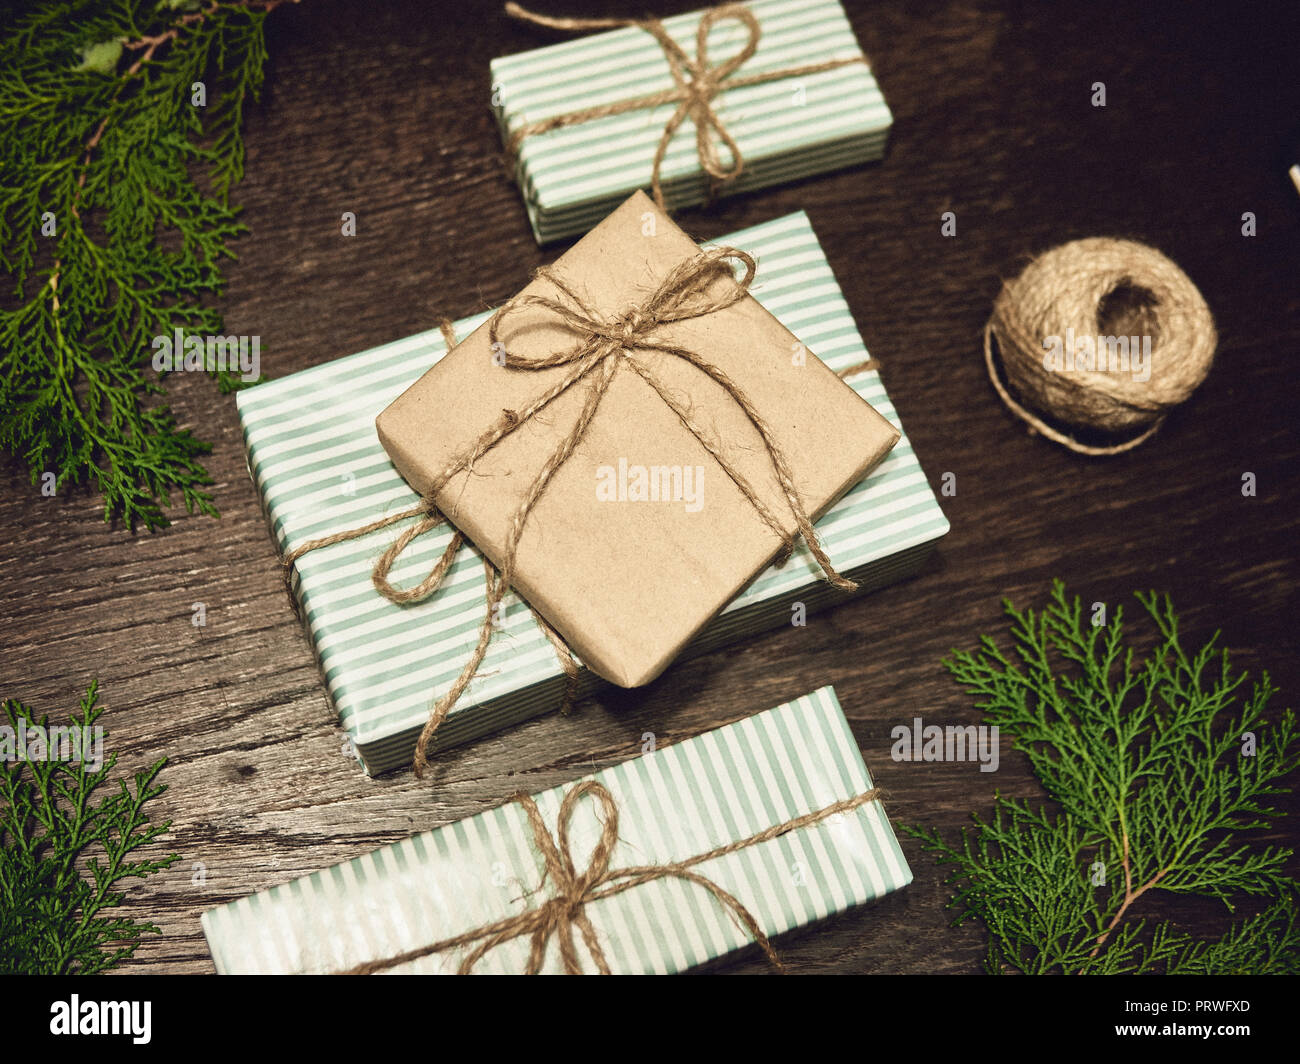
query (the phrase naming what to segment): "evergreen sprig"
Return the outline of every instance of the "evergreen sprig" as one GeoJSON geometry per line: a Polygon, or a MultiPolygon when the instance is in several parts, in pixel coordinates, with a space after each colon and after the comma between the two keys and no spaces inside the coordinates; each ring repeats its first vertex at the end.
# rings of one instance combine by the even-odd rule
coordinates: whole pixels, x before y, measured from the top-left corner
{"type": "MultiPolygon", "coordinates": [[[[103,496],[105,518],[151,529],[168,524],[163,511],[176,491],[189,512],[216,513],[201,458],[211,447],[177,425],[150,367],[155,336],[219,334],[222,318],[208,302],[222,291],[221,264],[241,226],[229,193],[244,171],[243,106],[260,92],[265,58],[263,20],[282,0],[223,2],[189,0],[44,0],[20,5],[0,45],[0,266],[14,286],[0,308],[0,447],[27,464],[33,482],[52,472],[59,486],[90,484],[103,496]],[[195,82],[204,82],[206,107],[192,104],[195,82]]],[[[240,386],[238,375],[209,366],[224,393],[240,386]]]]}
{"type": "Polygon", "coordinates": [[[987,635],[974,652],[955,651],[944,663],[1003,735],[1012,736],[1057,809],[1052,812],[997,795],[991,818],[973,817],[976,826],[953,845],[934,831],[910,828],[950,871],[958,923],[977,917],[990,931],[986,967],[993,973],[1290,972],[1300,970],[1300,923],[1297,919],[1297,883],[1284,871],[1290,849],[1254,846],[1240,836],[1270,827],[1271,799],[1288,792],[1281,781],[1300,764],[1295,717],[1289,708],[1271,725],[1263,715],[1276,690],[1266,673],[1250,686],[1247,673],[1234,671],[1216,636],[1191,656],[1181,647],[1176,614],[1168,596],[1136,595],[1159,634],[1157,649],[1140,664],[1125,643],[1121,608],[1107,625],[1085,622],[1082,605],[1057,580],[1048,607],[1038,613],[1005,603],[1015,652],[1007,654],[987,635]],[[1269,899],[1262,913],[1236,924],[1217,942],[1195,941],[1167,920],[1133,920],[1129,909],[1149,892],[1216,897],[1232,912],[1242,896],[1269,899]]]}
{"type": "MultiPolygon", "coordinates": [[[[161,759],[134,775],[130,783],[121,778],[109,783],[118,757],[112,753],[93,769],[85,761],[80,761],[12,756],[0,762],[0,972],[26,974],[94,974],[114,966],[133,954],[144,934],[160,932],[156,926],[107,913],[121,903],[125,893],[117,889],[126,879],[147,877],[177,862],[178,854],[155,858],[136,854],[170,828],[170,821],[152,825],[143,807],[167,788],[155,781],[166,760],[161,759]]],[[[34,726],[46,730],[48,720],[11,698],[3,703],[6,727],[21,735],[34,726]]],[[[68,724],[90,735],[105,708],[98,704],[98,684],[93,682],[68,724]]]]}

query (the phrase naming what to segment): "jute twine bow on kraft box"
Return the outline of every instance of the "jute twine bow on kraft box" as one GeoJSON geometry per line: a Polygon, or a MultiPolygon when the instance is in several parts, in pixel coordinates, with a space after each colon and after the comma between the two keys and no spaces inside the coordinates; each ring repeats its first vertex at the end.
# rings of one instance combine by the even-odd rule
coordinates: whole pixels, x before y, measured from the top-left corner
{"type": "Polygon", "coordinates": [[[675,88],[569,112],[519,126],[508,138],[507,151],[515,159],[525,138],[602,118],[674,103],[678,105],[666,123],[654,156],[651,177],[651,191],[656,204],[666,211],[660,176],[662,164],[673,137],[688,117],[694,124],[700,167],[717,183],[734,181],[742,175],[745,164],[740,148],[713,106],[715,97],[723,91],[780,80],[801,77],[867,62],[864,55],[742,76],[736,73],[756,52],[763,32],[756,16],[743,4],[726,4],[705,10],[697,27],[696,56],[692,59],[670,35],[659,19],[581,18],[555,18],[537,14],[513,2],[505,4],[505,12],[514,18],[548,28],[571,31],[601,30],[636,27],[650,35],[664,52],[675,88]],[[737,20],[747,29],[748,37],[740,52],[716,63],[710,63],[707,38],[712,27],[725,20],[737,20]],[[731,162],[723,162],[718,143],[725,146],[731,162]]]}
{"type": "Polygon", "coordinates": [[[612,869],[611,859],[618,840],[619,809],[609,789],[593,779],[574,785],[565,795],[558,814],[556,835],[550,833],[533,798],[523,794],[512,799],[523,808],[532,831],[534,845],[544,867],[538,891],[550,883],[551,896],[535,907],[466,932],[384,958],[366,962],[338,974],[374,974],[430,955],[473,946],[459,963],[458,974],[469,974],[491,950],[526,935],[532,941],[525,974],[539,974],[550,938],[556,937],[565,974],[582,974],[575,932],[580,936],[599,973],[612,974],[595,929],[585,910],[587,905],[653,881],[674,878],[694,884],[711,894],[742,926],[777,971],[785,970],[762,927],[744,904],[715,881],[693,870],[696,866],[857,809],[881,798],[881,790],[875,788],[681,861],[612,869]],[[570,823],[580,801],[588,795],[601,806],[601,833],[585,868],[579,873],[570,844],[570,823]]]}
{"type": "MultiPolygon", "coordinates": [[[[486,560],[486,606],[476,646],[452,686],[436,700],[416,745],[414,771],[421,778],[427,768],[428,744],[477,673],[490,645],[498,609],[512,583],[517,548],[530,516],[549,483],[582,442],[619,366],[629,365],[668,406],[735,483],[743,496],[782,542],[777,565],[790,558],[797,537],[803,539],[828,582],[841,590],[852,591],[858,586],[838,573],[823,549],[783,453],[761,413],[733,380],[701,355],[656,337],[658,327],[715,313],[747,297],[757,268],[753,258],[741,250],[723,247],[701,251],[672,270],[641,303],[607,318],[589,304],[552,268],[542,268],[534,275],[551,282],[560,298],[521,295],[504,304],[490,320],[489,334],[495,346],[504,320],[526,306],[544,309],[576,337],[575,347],[534,358],[515,356],[502,344],[505,368],[526,372],[569,366],[562,378],[520,410],[507,410],[436,477],[416,505],[356,528],[307,541],[286,554],[283,564],[287,583],[296,561],[308,552],[369,534],[412,517],[420,519],[402,532],[376,562],[371,579],[378,593],[396,604],[423,601],[439,588],[464,540],[458,531],[428,576],[415,587],[401,590],[388,580],[394,562],[413,540],[446,522],[434,499],[446,484],[573,387],[584,384],[589,391],[575,426],[563,436],[514,512],[499,570],[486,560]],[[639,348],[684,359],[714,381],[757,430],[797,529],[789,536],[749,482],[692,417],[689,407],[630,354],[639,348]],[[738,280],[732,271],[733,261],[745,270],[738,280]]],[[[534,610],[534,616],[556,650],[568,679],[564,706],[572,699],[578,665],[560,635],[534,610]]],[[[870,361],[840,371],[842,377],[876,366],[870,361]]],[[[456,339],[443,329],[450,349],[456,339]]]]}
{"type": "Polygon", "coordinates": [[[1096,456],[1117,455],[1139,446],[1157,432],[1172,408],[1185,401],[1208,375],[1218,338],[1211,313],[1196,286],[1176,264],[1153,248],[1132,241],[1092,237],[1062,245],[1033,260],[1017,278],[1004,284],[984,332],[984,354],[989,377],[1000,398],[1031,430],[1080,454],[1096,456]],[[1068,340],[1083,339],[1091,348],[1091,356],[1077,366],[1074,351],[1064,350],[1068,340]],[[1048,356],[1055,340],[1069,365],[1057,367],[1048,356]],[[1147,353],[1146,380],[1133,369],[1135,355],[1147,353]],[[1083,442],[1075,437],[1080,431],[1105,442],[1083,442]],[[1140,353],[1131,350],[1134,343],[1145,345],[1140,353]]]}

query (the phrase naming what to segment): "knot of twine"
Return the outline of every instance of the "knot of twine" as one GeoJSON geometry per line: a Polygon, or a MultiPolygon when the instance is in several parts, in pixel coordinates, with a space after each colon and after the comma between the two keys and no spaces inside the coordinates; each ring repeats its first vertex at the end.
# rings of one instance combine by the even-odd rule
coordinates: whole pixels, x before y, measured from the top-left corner
{"type": "Polygon", "coordinates": [[[545,867],[535,893],[551,882],[552,894],[538,906],[463,933],[346,970],[338,974],[369,975],[440,952],[474,946],[461,960],[457,974],[469,974],[484,956],[507,942],[530,935],[531,943],[525,974],[539,974],[549,940],[556,936],[565,974],[582,974],[575,933],[580,936],[599,973],[612,974],[596,931],[585,911],[586,905],[653,881],[676,877],[708,892],[734,916],[778,972],[786,970],[760,925],[745,905],[716,882],[695,871],[693,867],[857,808],[882,797],[876,788],[678,862],[611,868],[612,854],[618,841],[619,808],[607,788],[593,779],[574,785],[564,796],[557,818],[556,836],[551,835],[533,798],[521,794],[512,799],[523,808],[531,828],[535,847],[545,867]],[[569,842],[570,824],[578,804],[589,795],[600,806],[601,833],[584,870],[578,871],[569,842]]]}
{"type": "Polygon", "coordinates": [[[1109,238],[1089,238],[1064,244],[1034,259],[1017,278],[1003,284],[984,332],[985,363],[994,388],[1007,407],[1033,430],[1079,454],[1116,455],[1140,445],[1156,433],[1172,408],[1186,400],[1210,372],[1218,339],[1210,309],[1195,285],[1177,265],[1154,248],[1135,242],[1109,238]],[[1048,345],[1054,337],[1063,344],[1068,337],[1087,337],[1095,351],[1094,365],[1066,370],[1047,365],[1048,345]],[[1149,379],[1139,379],[1133,368],[1132,342],[1143,344],[1150,343],[1149,379]],[[1115,444],[1097,445],[1081,442],[1062,428],[1125,439],[1115,444]],[[1113,320],[1107,307],[1125,295],[1130,301],[1126,319],[1113,320]],[[996,345],[1006,383],[1000,378],[993,351],[996,345]],[[1130,353],[1127,365],[1120,355],[1130,353]]]}
{"type": "Polygon", "coordinates": [[[705,10],[697,27],[696,56],[692,59],[667,32],[660,19],[599,18],[595,19],[554,18],[534,13],[511,1],[504,8],[511,17],[552,29],[576,31],[637,27],[651,35],[663,50],[675,86],[671,89],[569,112],[520,126],[508,137],[507,152],[515,158],[524,138],[601,118],[676,102],[677,106],[665,125],[654,156],[651,175],[651,191],[656,204],[666,211],[660,176],[667,150],[678,129],[689,118],[695,127],[697,152],[702,170],[717,183],[733,181],[744,172],[744,160],[738,144],[714,108],[714,99],[721,91],[813,74],[867,62],[864,55],[737,77],[736,73],[756,52],[762,35],[759,21],[750,10],[741,4],[727,4],[705,10]],[[714,64],[710,64],[707,37],[716,24],[728,19],[740,22],[747,29],[747,40],[739,52],[714,64]],[[719,146],[725,147],[729,160],[724,163],[719,146]]]}
{"type": "MultiPolygon", "coordinates": [[[[638,374],[673,412],[734,483],[781,543],[776,564],[785,564],[796,542],[710,435],[694,419],[689,409],[633,351],[642,350],[674,356],[696,367],[723,390],[757,430],[798,531],[830,584],[844,591],[855,591],[858,585],[837,573],[822,547],[782,451],[761,413],[728,375],[696,353],[653,334],[661,327],[716,313],[746,299],[757,268],[754,259],[743,251],[725,247],[704,250],[676,265],[642,304],[604,318],[552,268],[540,268],[533,276],[548,281],[564,299],[538,295],[518,295],[499,308],[488,323],[490,341],[506,368],[529,371],[568,366],[564,376],[519,411],[508,410],[470,446],[433,479],[419,504],[357,528],[308,541],[289,553],[283,562],[287,581],[297,560],[307,552],[368,534],[413,516],[421,518],[402,532],[376,562],[371,579],[378,592],[395,603],[420,602],[438,589],[464,539],[457,531],[428,577],[410,589],[399,589],[388,580],[393,564],[411,542],[447,520],[434,503],[437,494],[453,477],[469,469],[499,442],[576,385],[588,381],[585,403],[574,425],[559,442],[520,501],[510,523],[499,569],[486,562],[486,608],[475,649],[450,688],[436,701],[417,743],[413,767],[418,778],[426,771],[428,743],[474,677],[489,647],[500,605],[513,580],[518,545],[532,511],[553,478],[581,443],[620,366],[626,366],[638,374]],[[501,325],[513,314],[529,306],[544,310],[579,339],[574,347],[533,358],[514,355],[500,339],[501,325]],[[731,262],[744,266],[743,277],[736,279],[731,262]]],[[[534,616],[557,651],[570,681],[564,703],[569,703],[579,668],[561,638],[534,610],[534,616]]],[[[873,366],[870,362],[842,371],[841,375],[873,366]]]]}

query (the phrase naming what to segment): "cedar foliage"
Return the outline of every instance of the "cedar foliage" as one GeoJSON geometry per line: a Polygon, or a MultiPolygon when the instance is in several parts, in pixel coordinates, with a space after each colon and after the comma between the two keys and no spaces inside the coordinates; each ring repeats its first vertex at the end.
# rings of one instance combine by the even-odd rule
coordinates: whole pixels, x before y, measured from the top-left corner
{"type": "Polygon", "coordinates": [[[944,664],[995,726],[1026,754],[1054,809],[997,796],[991,817],[973,816],[974,826],[953,843],[924,828],[909,828],[949,871],[957,924],[978,918],[990,933],[985,968],[990,972],[1117,974],[1159,972],[1170,974],[1279,973],[1300,971],[1300,934],[1296,881],[1285,873],[1290,849],[1255,845],[1249,834],[1269,829],[1284,779],[1300,764],[1294,713],[1287,708],[1271,724],[1264,716],[1276,689],[1265,672],[1257,682],[1233,668],[1216,635],[1195,654],[1183,649],[1171,600],[1151,593],[1136,596],[1158,633],[1157,649],[1140,663],[1125,642],[1122,608],[1107,625],[1092,626],[1058,580],[1046,609],[1022,611],[1005,601],[1014,650],[1009,654],[987,635],[975,651],[954,651],[944,664]],[[1172,919],[1134,919],[1130,907],[1146,896],[1202,895],[1218,899],[1232,912],[1243,898],[1259,899],[1260,912],[1233,925],[1218,941],[1201,941],[1179,930],[1172,919]]]}
{"type": "MultiPolygon", "coordinates": [[[[211,447],[175,422],[151,368],[154,336],[220,334],[222,317],[210,304],[223,291],[222,265],[243,228],[229,194],[244,172],[242,113],[261,88],[265,58],[263,19],[281,0],[235,3],[182,0],[45,0],[8,5],[0,49],[0,267],[10,282],[0,300],[0,448],[27,464],[33,483],[53,472],[59,489],[88,484],[103,497],[105,520],[153,529],[169,523],[163,511],[176,493],[189,512],[216,514],[201,458],[211,447]],[[206,106],[193,105],[195,82],[204,82],[206,106]]],[[[240,386],[239,376],[216,368],[207,362],[223,393],[240,386]]]]}
{"type": "MultiPolygon", "coordinates": [[[[96,974],[132,956],[143,937],[160,929],[113,913],[126,896],[120,888],[129,879],[144,878],[171,866],[180,856],[141,856],[154,840],[170,828],[170,821],[152,825],[144,807],[167,788],[155,781],[165,762],[163,758],[128,779],[114,777],[116,754],[105,757],[97,769],[80,762],[47,757],[28,759],[6,749],[0,772],[0,974],[96,974]]],[[[13,734],[28,735],[34,726],[47,735],[48,722],[20,701],[4,700],[2,725],[13,734]]],[[[94,729],[105,708],[98,704],[98,685],[93,682],[68,724],[75,729],[94,729]]]]}

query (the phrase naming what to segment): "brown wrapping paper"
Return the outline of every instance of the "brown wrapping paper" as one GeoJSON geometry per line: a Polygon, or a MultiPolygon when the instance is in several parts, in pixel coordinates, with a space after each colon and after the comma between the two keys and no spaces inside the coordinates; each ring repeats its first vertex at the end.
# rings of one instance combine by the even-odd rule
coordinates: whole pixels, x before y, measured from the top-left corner
{"type": "MultiPolygon", "coordinates": [[[[556,629],[586,666],[614,684],[632,688],[653,681],[698,631],[778,555],[781,541],[719,464],[640,375],[621,365],[585,436],[536,503],[518,545],[514,587],[556,629]],[[636,501],[638,468],[670,471],[659,482],[691,487],[676,500],[636,501]]],[[[762,413],[787,462],[808,512],[815,519],[881,460],[898,440],[899,433],[751,297],[706,316],[661,327],[656,333],[719,366],[762,413]]],[[[463,340],[377,417],[378,437],[403,477],[421,494],[507,410],[520,409],[563,376],[570,366],[527,371],[496,364],[485,325],[463,340]]],[[[588,389],[580,382],[510,434],[435,495],[439,510],[499,567],[511,522],[523,495],[581,410],[588,389]]],[[[554,268],[592,306],[611,316],[643,301],[673,266],[697,254],[697,245],[639,191],[559,259],[554,268]]],[[[789,533],[796,526],[758,432],[726,392],[700,370],[672,356],[637,348],[631,353],[672,389],[789,533]]],[[[580,338],[542,309],[530,307],[512,314],[501,335],[511,353],[531,357],[575,347],[580,338]]],[[[560,298],[553,284],[540,278],[523,291],[560,298]]]]}

